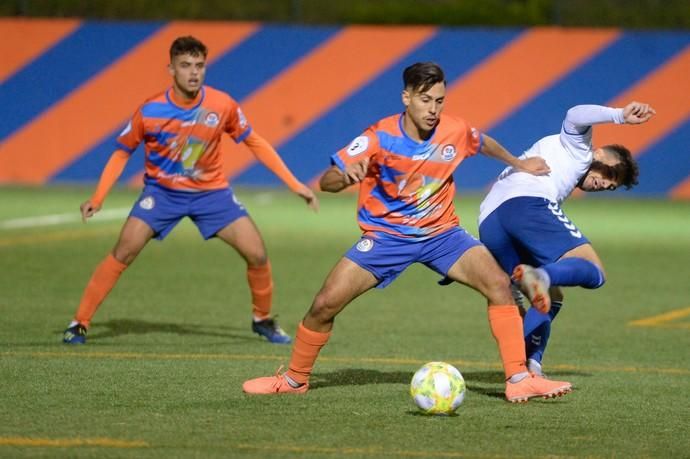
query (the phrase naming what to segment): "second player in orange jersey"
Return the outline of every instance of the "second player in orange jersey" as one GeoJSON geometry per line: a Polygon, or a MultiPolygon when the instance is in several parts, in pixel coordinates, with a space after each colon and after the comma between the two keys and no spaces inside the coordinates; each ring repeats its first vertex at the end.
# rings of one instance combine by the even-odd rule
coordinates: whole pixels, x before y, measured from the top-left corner
{"type": "Polygon", "coordinates": [[[188,217],[194,222],[205,239],[218,237],[236,250],[246,262],[253,307],[252,330],[272,343],[288,343],[292,340],[277,324],[271,316],[273,285],[270,265],[261,235],[242,204],[237,200],[224,175],[220,144],[221,136],[227,134],[237,142],[244,142],[258,159],[279,177],[314,210],[318,210],[318,201],[313,191],[296,179],[269,143],[253,130],[238,104],[228,94],[204,85],[207,49],[199,40],[189,36],[176,39],[171,45],[169,71],[173,81],[171,88],[145,101],[135,112],[130,121],[117,139],[117,148],[106,165],[95,193],[79,207],[84,221],[99,211],[107,194],[122,172],[130,156],[142,142],[145,146],[145,186],[122,230],[115,247],[98,266],[90,279],[73,320],[63,335],[63,342],[73,344],[85,343],[87,329],[96,311],[124,271],[134,260],[151,238],[163,239],[183,217],[188,217]]]}

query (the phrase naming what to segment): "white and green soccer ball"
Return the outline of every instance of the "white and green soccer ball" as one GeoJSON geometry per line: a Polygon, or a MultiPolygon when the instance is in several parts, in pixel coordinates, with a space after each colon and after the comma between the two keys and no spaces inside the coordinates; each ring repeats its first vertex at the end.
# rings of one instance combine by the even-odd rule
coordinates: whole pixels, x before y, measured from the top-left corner
{"type": "Polygon", "coordinates": [[[466,388],[465,382],[460,372],[453,366],[444,362],[429,362],[421,367],[414,375],[411,382],[410,393],[416,405],[426,414],[441,415],[448,415],[453,413],[462,403],[464,399],[466,388]]]}

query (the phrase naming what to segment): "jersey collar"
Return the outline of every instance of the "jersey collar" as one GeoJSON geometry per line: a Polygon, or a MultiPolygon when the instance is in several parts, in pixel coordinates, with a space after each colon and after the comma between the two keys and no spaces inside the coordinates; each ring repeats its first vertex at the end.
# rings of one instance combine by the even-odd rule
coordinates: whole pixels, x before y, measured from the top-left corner
{"type": "Polygon", "coordinates": [[[166,98],[169,103],[183,110],[192,110],[197,108],[201,104],[204,99],[205,95],[205,88],[206,87],[202,86],[194,99],[190,101],[181,100],[175,93],[173,87],[169,88],[166,92],[166,98]]]}

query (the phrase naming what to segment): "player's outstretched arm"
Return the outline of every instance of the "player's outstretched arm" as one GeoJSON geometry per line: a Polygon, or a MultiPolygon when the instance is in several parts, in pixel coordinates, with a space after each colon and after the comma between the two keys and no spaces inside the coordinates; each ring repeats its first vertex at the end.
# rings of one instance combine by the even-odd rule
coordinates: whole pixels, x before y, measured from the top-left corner
{"type": "Polygon", "coordinates": [[[125,167],[130,157],[127,152],[117,149],[111,156],[108,162],[104,168],[95,191],[91,197],[80,205],[80,210],[82,218],[84,222],[89,218],[96,214],[100,210],[105,199],[111,188],[117,181],[125,167]]]}
{"type": "Polygon", "coordinates": [[[482,134],[482,144],[480,152],[485,155],[503,162],[511,166],[520,171],[529,173],[533,175],[545,175],[550,172],[550,168],[543,158],[537,157],[533,157],[522,159],[516,157],[511,154],[500,144],[496,140],[485,134],[482,134]]]}
{"type": "Polygon", "coordinates": [[[317,213],[319,207],[318,199],[315,194],[310,188],[299,181],[292,173],[270,143],[253,130],[247,137],[244,142],[250,149],[256,158],[284,182],[292,191],[305,200],[306,204],[317,213]]]}
{"type": "Polygon", "coordinates": [[[344,171],[335,165],[330,167],[322,176],[319,182],[321,190],[336,193],[354,184],[361,182],[366,175],[369,163],[369,158],[364,159],[364,160],[348,165],[344,171]]]}
{"type": "Polygon", "coordinates": [[[657,112],[648,104],[634,101],[623,107],[623,115],[624,119],[627,124],[640,124],[645,122],[652,118],[657,112]]]}

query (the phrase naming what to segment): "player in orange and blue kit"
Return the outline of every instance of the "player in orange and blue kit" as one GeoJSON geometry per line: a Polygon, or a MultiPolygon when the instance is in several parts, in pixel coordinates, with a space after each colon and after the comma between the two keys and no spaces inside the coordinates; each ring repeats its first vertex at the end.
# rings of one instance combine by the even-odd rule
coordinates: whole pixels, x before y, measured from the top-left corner
{"type": "Polygon", "coordinates": [[[130,156],[143,141],[145,148],[145,187],[125,223],[115,248],[97,267],[86,288],[75,316],[63,336],[63,342],[73,344],[85,343],[87,329],[94,314],[123,272],[134,260],[151,238],[164,239],[182,218],[188,217],[195,223],[204,239],[218,237],[236,250],[247,262],[247,278],[252,296],[253,312],[252,330],[273,343],[290,343],[291,339],[277,324],[271,316],[273,286],[271,268],[260,233],[243,206],[234,195],[223,172],[223,160],[220,145],[222,135],[229,134],[237,143],[244,142],[258,159],[278,176],[314,210],[318,210],[318,200],[313,192],[294,177],[270,144],[252,129],[237,102],[224,92],[203,85],[206,69],[207,47],[193,37],[180,37],[171,44],[169,71],[173,79],[172,87],[144,102],[135,112],[130,121],[117,139],[117,148],[105,168],[94,195],[79,207],[84,220],[94,215],[101,207],[107,193],[120,176],[130,156]]]}
{"type": "Polygon", "coordinates": [[[288,370],[284,374],[247,380],[242,389],[249,394],[302,393],[308,391],[308,382],[318,354],[328,340],[337,314],[356,297],[375,287],[384,288],[412,263],[422,263],[448,280],[462,283],[479,291],[487,298],[490,327],[498,345],[506,378],[506,399],[512,402],[522,402],[534,397],[556,397],[571,391],[571,384],[532,375],[527,372],[521,318],[510,291],[510,280],[483,245],[459,226],[453,203],[455,188],[452,174],[462,161],[478,152],[500,160],[520,170],[534,174],[548,174],[549,168],[541,158],[517,159],[490,137],[479,132],[462,119],[442,115],[446,85],[442,69],[434,63],[417,63],[404,70],[402,100],[405,112],[385,118],[372,126],[332,157],[332,165],[319,180],[324,191],[337,192],[359,183],[358,219],[363,235],[330,272],[298,329],[288,370]]]}

